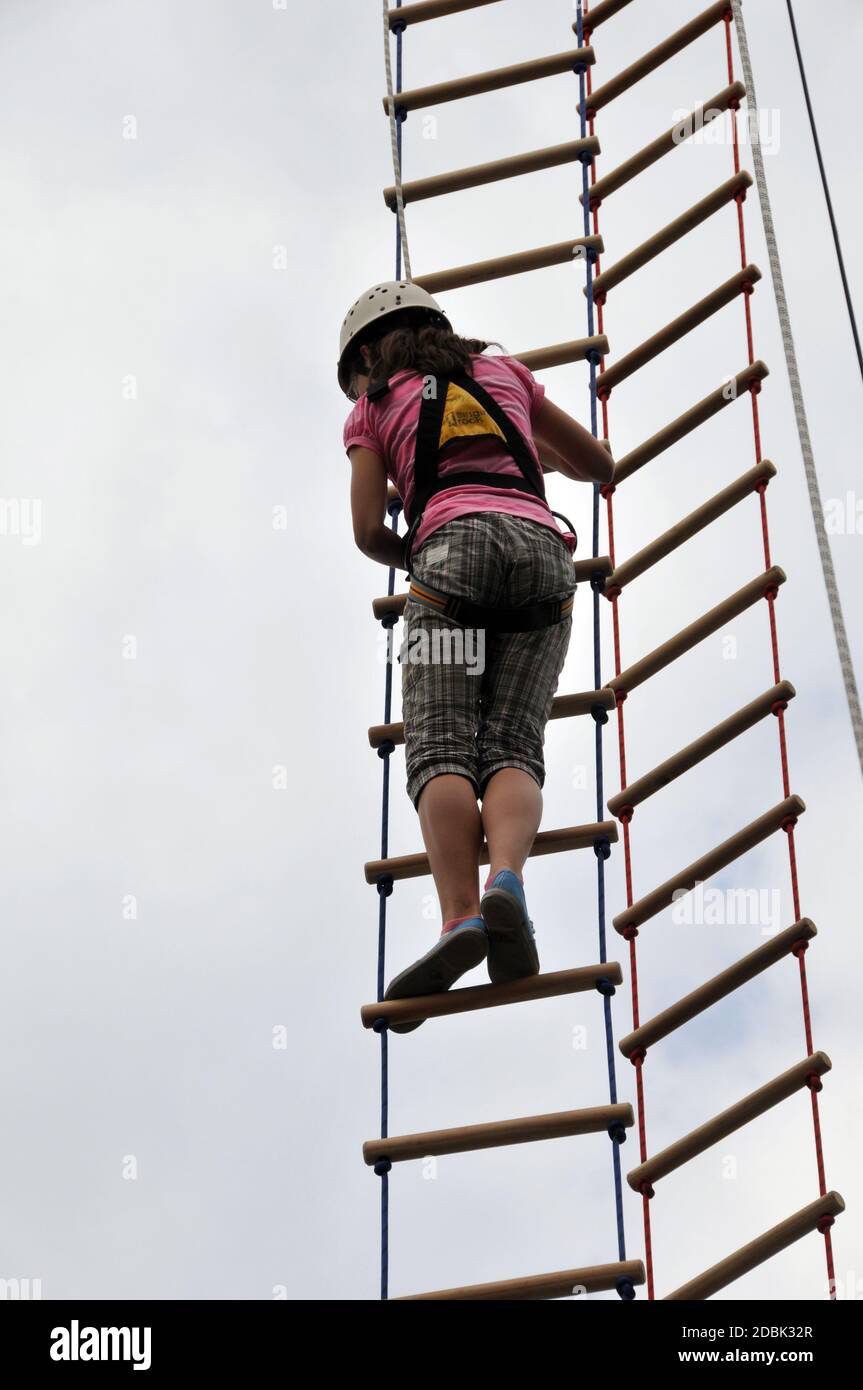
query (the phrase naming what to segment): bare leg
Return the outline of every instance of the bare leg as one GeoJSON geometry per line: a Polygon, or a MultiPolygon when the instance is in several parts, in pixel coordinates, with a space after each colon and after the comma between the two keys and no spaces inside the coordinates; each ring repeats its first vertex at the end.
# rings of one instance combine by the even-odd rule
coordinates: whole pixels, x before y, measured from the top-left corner
{"type": "Polygon", "coordinates": [[[441,906],[443,922],[479,913],[478,868],[482,831],[481,819],[473,785],[467,778],[452,774],[441,774],[427,783],[420,796],[418,809],[421,828],[441,906]]]}
{"type": "Polygon", "coordinates": [[[538,784],[529,774],[518,768],[503,768],[493,775],[488,782],[483,800],[481,818],[490,853],[490,870],[492,877],[503,869],[509,869],[520,877],[540,824],[542,813],[542,795],[538,784]]]}

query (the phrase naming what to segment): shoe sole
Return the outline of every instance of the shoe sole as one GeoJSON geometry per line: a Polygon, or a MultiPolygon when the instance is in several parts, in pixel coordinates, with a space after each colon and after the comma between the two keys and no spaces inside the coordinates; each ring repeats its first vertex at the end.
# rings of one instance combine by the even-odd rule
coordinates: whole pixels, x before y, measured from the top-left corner
{"type": "MultiPolygon", "coordinates": [[[[422,958],[395,977],[386,990],[385,1000],[400,999],[445,992],[466,972],[483,961],[488,953],[488,940],[486,932],[480,927],[462,927],[450,933],[422,958]]],[[[424,1020],[388,1024],[389,1032],[406,1033],[418,1028],[424,1020]]]]}
{"type": "Polygon", "coordinates": [[[489,977],[493,984],[539,974],[539,960],[535,939],[516,896],[503,889],[490,888],[484,895],[481,904],[481,912],[487,928],[489,940],[488,953],[489,977]]]}

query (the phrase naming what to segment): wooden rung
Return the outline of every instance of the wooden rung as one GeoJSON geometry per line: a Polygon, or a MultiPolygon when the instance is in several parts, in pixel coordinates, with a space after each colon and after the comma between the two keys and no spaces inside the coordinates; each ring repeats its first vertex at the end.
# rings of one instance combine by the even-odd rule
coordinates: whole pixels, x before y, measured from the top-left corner
{"type": "Polygon", "coordinates": [[[785,573],[779,566],[773,566],[710,610],[639,661],[608,681],[608,685],[617,692],[629,692],[755,604],[768,592],[786,581],[785,573]]]}
{"type": "Polygon", "coordinates": [[[578,1268],[546,1274],[460,1287],[413,1295],[402,1296],[391,1301],[466,1300],[477,1301],[548,1300],[568,1297],[574,1293],[593,1293],[614,1290],[622,1280],[636,1286],[644,1284],[646,1277],[642,1261],[623,1261],[604,1265],[578,1268]]]}
{"type": "Polygon", "coordinates": [[[826,1053],[819,1051],[803,1059],[787,1070],[633,1169],[627,1175],[627,1182],[634,1191],[641,1192],[734,1132],[806,1087],[810,1076],[821,1077],[833,1067],[826,1053]]]}
{"type": "Polygon", "coordinates": [[[615,486],[640,468],[660,455],[718,413],[735,400],[748,397],[753,384],[757,385],[770,374],[764,361],[759,360],[749,366],[647,440],[616,462],[614,478],[615,486]]]}
{"type": "MultiPolygon", "coordinates": [[[[583,17],[583,31],[586,38],[599,26],[615,16],[633,0],[602,0],[583,17]]],[[[573,30],[577,29],[577,25],[574,21],[573,30]]]]}
{"type": "Polygon", "coordinates": [[[634,1120],[632,1108],[630,1104],[614,1104],[452,1128],[369,1141],[363,1143],[363,1156],[367,1165],[372,1165],[381,1159],[389,1159],[392,1163],[431,1156],[438,1156],[601,1132],[613,1126],[632,1127],[634,1120]]]}
{"type": "MultiPolygon", "coordinates": [[[[588,196],[591,210],[599,206],[604,199],[650,167],[661,158],[682,143],[681,134],[684,122],[678,122],[668,130],[591,186],[588,196]]],[[[721,115],[746,95],[743,83],[735,82],[724,89],[685,119],[685,127],[696,129],[721,115]]],[[[580,199],[583,204],[585,194],[581,194],[580,199]]]]}
{"type": "Polygon", "coordinates": [[[404,744],[404,725],[402,721],[392,723],[372,726],[368,729],[368,739],[371,748],[376,749],[386,744],[391,743],[396,746],[404,744]]]}
{"type": "Polygon", "coordinates": [[[583,18],[583,30],[586,37],[599,26],[616,15],[633,0],[600,0],[602,1],[583,18]]]}
{"type": "MultiPolygon", "coordinates": [[[[591,847],[605,841],[612,843],[617,842],[618,836],[617,823],[612,820],[539,832],[535,838],[531,852],[532,857],[591,847]]],[[[427,853],[415,853],[366,863],[364,867],[366,882],[374,885],[382,876],[390,876],[395,880],[422,876],[430,872],[427,853]]],[[[487,845],[483,844],[479,863],[485,864],[489,863],[487,845]]]]}
{"type": "MultiPolygon", "coordinates": [[[[730,0],[718,0],[705,10],[596,90],[587,99],[587,110],[589,115],[597,112],[707,32],[731,11],[730,0]]],[[[572,23],[573,30],[577,32],[577,23],[572,23]]]]}
{"type": "Polygon", "coordinates": [[[614,985],[622,984],[621,966],[614,961],[600,964],[525,977],[501,984],[473,986],[425,996],[378,1002],[362,1006],[361,1017],[364,1028],[372,1028],[379,1019],[391,1024],[419,1021],[489,1008],[595,990],[598,982],[607,981],[614,985]]]}
{"type": "Polygon", "coordinates": [[[655,793],[751,728],[775,709],[781,702],[783,706],[796,696],[795,687],[789,681],[781,681],[661,763],[609,799],[607,804],[609,812],[616,816],[634,808],[655,793]]]}
{"type": "MultiPolygon", "coordinates": [[[[396,109],[409,111],[506,88],[544,78],[574,71],[577,65],[591,66],[595,60],[592,48],[587,46],[488,71],[465,76],[420,88],[403,91],[395,96],[396,109]]],[[[384,95],[383,106],[385,113],[389,114],[389,97],[384,95]]]]}
{"type": "MultiPolygon", "coordinates": [[[[594,298],[603,298],[607,293],[732,201],[752,185],[752,179],[747,171],[742,170],[651,237],[594,278],[592,288],[594,298]]],[[[582,293],[587,294],[586,285],[582,293]]]]}
{"type": "Polygon", "coordinates": [[[406,593],[376,597],[372,603],[373,616],[377,619],[381,619],[389,615],[402,616],[407,599],[406,593]]]}
{"type": "Polygon", "coordinates": [[[665,1301],[675,1300],[698,1301],[705,1300],[803,1237],[842,1213],[846,1207],[838,1191],[831,1191],[794,1214],[665,1297],[665,1301]]]}
{"type": "Polygon", "coordinates": [[[616,700],[615,693],[606,686],[599,690],[575,693],[554,698],[550,718],[554,719],[572,717],[593,712],[594,707],[609,710],[615,708],[616,700]]]}
{"type": "MultiPolygon", "coordinates": [[[[601,152],[599,140],[594,136],[528,152],[408,182],[403,185],[403,199],[405,204],[451,193],[534,172],[556,167],[579,160],[585,153],[594,158],[601,152]]],[[[383,189],[384,201],[395,212],[397,205],[395,185],[383,189]]]]}
{"type": "Polygon", "coordinates": [[[585,359],[592,352],[597,354],[600,358],[605,356],[609,350],[608,338],[604,335],[596,335],[582,339],[573,340],[543,348],[515,354],[517,359],[533,372],[585,359]]]}
{"type": "MultiPolygon", "coordinates": [[[[610,557],[604,556],[587,558],[573,562],[573,568],[576,584],[589,582],[595,574],[604,578],[612,572],[610,557]]],[[[377,620],[393,613],[396,617],[402,616],[407,599],[406,593],[378,597],[372,602],[373,614],[377,620]]]]}
{"type": "Polygon", "coordinates": [[[391,7],[389,11],[389,24],[392,31],[401,26],[406,26],[469,10],[491,3],[498,3],[500,0],[418,0],[418,2],[405,5],[399,8],[391,7]]]}
{"type": "Polygon", "coordinates": [[[590,248],[600,255],[604,249],[601,237],[592,235],[478,262],[415,278],[414,283],[433,294],[578,260],[585,264],[585,248],[590,248]]]}
{"type": "MultiPolygon", "coordinates": [[[[596,707],[606,710],[614,709],[616,702],[614,692],[606,687],[596,691],[589,691],[554,697],[550,718],[555,719],[577,716],[590,713],[596,707]]],[[[404,741],[404,724],[402,721],[370,727],[368,731],[369,745],[375,749],[389,742],[400,746],[404,741]]]]}
{"type": "Polygon", "coordinates": [[[748,265],[668,324],[597,376],[596,387],[599,393],[607,392],[703,323],[761,279],[761,272],[753,265],[748,265]]]}
{"type": "Polygon", "coordinates": [[[776,467],[768,460],[763,460],[738,478],[724,489],[690,513],[614,570],[607,580],[604,591],[606,598],[617,597],[625,586],[675,550],[773,478],[776,474],[776,467]]]}
{"type": "Polygon", "coordinates": [[[798,944],[807,942],[816,936],[817,930],[809,918],[802,918],[664,1010],[619,1041],[619,1049],[629,1059],[636,1051],[645,1050],[694,1018],[790,954],[798,944]]]}
{"type": "Polygon", "coordinates": [[[786,822],[795,820],[806,810],[805,803],[797,795],[791,795],[742,829],[616,916],[613,920],[614,928],[622,934],[632,927],[638,927],[672,903],[677,895],[684,894],[726,867],[781,828],[786,822]]]}

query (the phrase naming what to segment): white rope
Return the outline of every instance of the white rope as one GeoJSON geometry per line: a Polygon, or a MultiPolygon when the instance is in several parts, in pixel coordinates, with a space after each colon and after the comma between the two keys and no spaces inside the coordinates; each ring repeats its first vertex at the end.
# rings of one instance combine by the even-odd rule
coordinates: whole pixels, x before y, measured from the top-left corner
{"type": "Polygon", "coordinates": [[[826,589],[838,655],[860,767],[863,773],[863,719],[831,552],[825,526],[819,485],[804,403],[780,259],[768,191],[760,137],[759,114],[741,0],[732,0],[736,29],[749,109],[749,130],[753,161],[791,391],[821,566],[826,589]]]}
{"type": "Polygon", "coordinates": [[[389,0],[383,0],[383,19],[385,60],[389,117],[399,232],[404,264],[405,278],[410,281],[412,277],[405,218],[402,180],[398,146],[397,124],[390,45],[389,0]]]}

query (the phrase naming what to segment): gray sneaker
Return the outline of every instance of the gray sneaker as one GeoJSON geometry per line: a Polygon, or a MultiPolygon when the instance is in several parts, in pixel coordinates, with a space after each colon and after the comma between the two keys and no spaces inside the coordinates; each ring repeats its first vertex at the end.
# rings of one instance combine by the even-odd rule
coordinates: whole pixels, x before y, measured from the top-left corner
{"type": "MultiPolygon", "coordinates": [[[[431,950],[393,979],[386,990],[384,1000],[403,999],[446,991],[466,972],[484,960],[488,951],[488,935],[482,917],[472,917],[443,934],[431,950]]],[[[404,1033],[414,1030],[423,1020],[389,1024],[390,1031],[404,1033]]]]}

